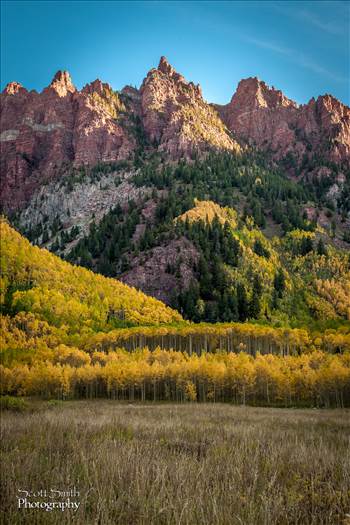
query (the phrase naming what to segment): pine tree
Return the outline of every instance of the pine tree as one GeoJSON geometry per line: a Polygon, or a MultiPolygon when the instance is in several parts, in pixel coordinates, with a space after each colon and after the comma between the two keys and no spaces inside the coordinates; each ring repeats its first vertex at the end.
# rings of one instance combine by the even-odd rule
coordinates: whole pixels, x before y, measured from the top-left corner
{"type": "Polygon", "coordinates": [[[212,286],[211,275],[209,271],[208,265],[204,257],[201,257],[199,261],[198,268],[200,287],[200,293],[202,298],[207,299],[211,299],[212,295],[212,286]]]}
{"type": "Polygon", "coordinates": [[[274,279],[274,288],[277,294],[277,297],[282,297],[285,289],[285,276],[282,268],[280,268],[276,273],[274,279]]]}
{"type": "Polygon", "coordinates": [[[320,238],[317,245],[317,254],[321,256],[323,255],[327,255],[327,251],[326,247],[322,238],[320,236],[320,238]]]}
{"type": "Polygon", "coordinates": [[[259,315],[261,308],[261,304],[262,286],[260,278],[258,274],[255,274],[253,284],[253,288],[251,300],[249,306],[249,314],[251,318],[257,318],[259,315]]]}
{"type": "Polygon", "coordinates": [[[239,320],[243,322],[248,318],[249,310],[249,305],[245,286],[241,283],[240,282],[237,286],[237,298],[238,312],[239,320]]]}
{"type": "Polygon", "coordinates": [[[313,250],[313,243],[312,239],[308,236],[304,237],[303,237],[301,242],[300,249],[300,254],[303,256],[307,255],[309,253],[313,250]]]}
{"type": "Polygon", "coordinates": [[[256,239],[253,248],[255,253],[260,256],[269,259],[270,255],[269,251],[265,248],[260,239],[256,239]]]}

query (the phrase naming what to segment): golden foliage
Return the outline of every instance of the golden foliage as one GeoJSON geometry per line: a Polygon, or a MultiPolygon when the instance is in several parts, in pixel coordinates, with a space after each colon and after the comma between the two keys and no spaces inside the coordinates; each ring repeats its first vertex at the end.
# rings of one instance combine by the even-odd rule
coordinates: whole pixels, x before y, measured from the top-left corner
{"type": "Polygon", "coordinates": [[[326,279],[322,280],[316,280],[315,284],[317,292],[331,304],[337,314],[349,320],[350,320],[350,280],[345,280],[326,279]]]}
{"type": "Polygon", "coordinates": [[[146,347],[130,353],[121,348],[107,354],[104,359],[90,363],[90,357],[83,352],[69,351],[59,346],[53,359],[30,366],[21,364],[11,368],[1,366],[2,393],[9,394],[39,395],[45,397],[63,398],[108,396],[113,398],[191,401],[229,401],[239,403],[281,404],[287,406],[304,404],[327,406],[350,406],[350,353],[332,355],[318,351],[303,355],[282,357],[270,354],[253,357],[245,353],[219,352],[215,354],[190,355],[186,353],[157,349],[151,353],[146,347]]]}
{"type": "Polygon", "coordinates": [[[216,216],[221,224],[228,222],[233,229],[237,226],[237,213],[231,208],[225,208],[220,206],[212,201],[202,201],[195,199],[195,206],[175,219],[175,222],[179,220],[181,221],[185,221],[188,219],[191,224],[191,222],[202,221],[212,223],[212,222],[216,216]]]}
{"type": "Polygon", "coordinates": [[[2,304],[15,310],[35,313],[38,319],[45,320],[51,325],[59,327],[66,325],[71,332],[79,332],[108,329],[119,324],[146,324],[169,323],[183,319],[179,313],[169,308],[159,301],[144,294],[114,279],[103,277],[86,269],[71,265],[46,250],[33,246],[5,222],[0,222],[1,246],[2,304]],[[12,303],[5,305],[6,300],[12,303]]]}
{"type": "Polygon", "coordinates": [[[238,153],[242,152],[239,144],[231,138],[225,126],[214,108],[205,104],[199,104],[194,105],[188,104],[183,105],[176,115],[176,117],[181,125],[181,135],[186,140],[190,140],[193,145],[200,142],[206,143],[215,148],[224,149],[238,153]]]}

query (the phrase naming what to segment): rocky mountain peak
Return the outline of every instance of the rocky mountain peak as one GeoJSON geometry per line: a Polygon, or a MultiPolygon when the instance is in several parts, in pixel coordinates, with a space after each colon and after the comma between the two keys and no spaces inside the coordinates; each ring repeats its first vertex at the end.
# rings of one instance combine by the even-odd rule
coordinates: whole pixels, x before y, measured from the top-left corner
{"type": "Polygon", "coordinates": [[[158,146],[159,150],[167,153],[172,158],[187,157],[191,156],[193,150],[206,150],[213,147],[217,149],[234,150],[239,149],[238,145],[230,137],[224,125],[213,107],[206,103],[203,99],[200,86],[188,81],[172,67],[163,55],[156,70],[151,68],[140,89],[141,103],[141,114],[144,129],[150,141],[158,146]]]}
{"type": "Polygon", "coordinates": [[[162,56],[159,63],[158,67],[156,70],[157,73],[161,73],[165,78],[174,82],[179,85],[186,86],[190,86],[190,88],[194,88],[200,91],[200,87],[193,84],[193,82],[188,82],[184,77],[184,76],[177,72],[174,68],[168,61],[166,57],[162,56]]]}
{"type": "Polygon", "coordinates": [[[133,158],[141,135],[147,148],[158,150],[168,159],[192,158],[194,152],[205,153],[211,149],[222,151],[242,151],[237,141],[246,146],[253,145],[269,153],[277,161],[292,157],[294,166],[313,164],[315,159],[324,158],[328,161],[350,164],[350,109],[332,96],[327,94],[312,100],[307,104],[299,106],[278,90],[255,77],[242,80],[230,102],[223,106],[209,104],[203,99],[200,86],[188,81],[171,66],[163,55],[157,68],[150,69],[139,90],[128,85],[118,94],[107,84],[98,79],[88,84],[80,91],[76,90],[68,71],[58,71],[49,86],[40,93],[28,91],[17,82],[8,83],[1,96],[1,145],[2,149],[1,170],[5,174],[4,195],[5,209],[14,209],[24,206],[44,180],[60,176],[59,166],[65,163],[80,166],[133,158]]]}
{"type": "Polygon", "coordinates": [[[112,90],[111,86],[107,83],[103,83],[100,79],[95,79],[94,81],[88,84],[86,84],[82,90],[83,93],[90,93],[88,94],[94,93],[103,94],[105,90],[112,91],[112,90]]]}
{"type": "Polygon", "coordinates": [[[171,89],[182,94],[202,98],[202,93],[200,85],[196,85],[192,82],[188,82],[183,75],[179,73],[171,66],[166,57],[162,56],[159,63],[158,67],[150,70],[144,80],[140,89],[141,93],[148,85],[156,86],[162,90],[171,89]]]}
{"type": "Polygon", "coordinates": [[[172,76],[173,73],[175,73],[175,70],[170,64],[165,56],[160,57],[160,61],[157,69],[161,72],[170,76],[172,76]]]}
{"type": "MultiPolygon", "coordinates": [[[[325,111],[332,114],[335,119],[342,118],[349,118],[350,114],[350,108],[341,102],[333,96],[329,94],[324,94],[326,95],[319,96],[315,102],[316,106],[320,109],[322,108],[325,111]]],[[[311,100],[309,103],[310,104],[311,100]]]]}
{"type": "Polygon", "coordinates": [[[7,84],[3,91],[3,94],[13,95],[17,93],[22,90],[25,91],[26,91],[24,87],[19,83],[15,81],[7,84]]]}
{"type": "Polygon", "coordinates": [[[305,105],[299,105],[284,95],[281,91],[269,86],[264,82],[255,77],[241,80],[230,102],[225,106],[218,106],[217,108],[228,129],[238,137],[260,148],[271,152],[276,160],[281,160],[289,154],[293,155],[295,165],[305,164],[307,158],[311,159],[316,155],[321,156],[325,154],[325,141],[331,145],[326,154],[327,158],[335,162],[349,162],[350,144],[350,109],[334,97],[327,94],[311,100],[305,105]]]}
{"type": "Polygon", "coordinates": [[[269,86],[263,81],[255,77],[249,77],[251,78],[244,79],[239,82],[236,93],[233,96],[230,103],[231,105],[244,103],[246,105],[250,106],[271,108],[284,107],[298,107],[298,104],[286,97],[281,91],[269,86]]]}
{"type": "Polygon", "coordinates": [[[49,87],[50,88],[56,91],[56,92],[60,97],[64,97],[69,93],[75,93],[76,89],[71,79],[69,72],[65,71],[59,70],[55,75],[49,87]]]}

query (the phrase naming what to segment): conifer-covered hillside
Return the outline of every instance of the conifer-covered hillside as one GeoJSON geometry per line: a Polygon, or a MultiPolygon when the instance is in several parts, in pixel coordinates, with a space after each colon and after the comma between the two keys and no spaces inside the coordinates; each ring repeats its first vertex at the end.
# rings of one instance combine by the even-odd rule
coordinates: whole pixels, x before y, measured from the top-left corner
{"type": "Polygon", "coordinates": [[[87,269],[72,265],[44,249],[33,246],[17,232],[9,226],[5,220],[1,220],[1,309],[3,314],[14,315],[21,311],[33,313],[37,319],[56,327],[65,327],[68,333],[87,334],[96,331],[106,331],[113,328],[138,325],[181,322],[181,315],[154,298],[147,297],[144,293],[115,280],[98,275],[87,269]]]}
{"type": "Polygon", "coordinates": [[[308,326],[313,320],[350,319],[350,262],[349,253],[326,243],[323,228],[315,227],[310,231],[297,228],[289,231],[282,237],[268,238],[249,216],[244,221],[234,209],[227,207],[223,208],[210,201],[195,201],[195,206],[175,220],[176,226],[175,232],[188,238],[199,251],[200,257],[194,269],[195,278],[187,291],[178,296],[178,307],[189,319],[210,321],[245,321],[249,319],[258,319],[268,322],[308,326]]]}
{"type": "Polygon", "coordinates": [[[325,229],[300,215],[296,208],[293,214],[300,219],[282,235],[271,234],[258,223],[258,218],[234,205],[224,206],[212,200],[199,200],[182,187],[177,187],[138,206],[130,203],[124,213],[118,208],[106,215],[100,224],[91,228],[90,233],[78,242],[68,256],[69,260],[121,280],[163,300],[189,320],[197,322],[244,322],[249,319],[255,319],[263,322],[288,326],[307,326],[315,320],[350,319],[350,253],[334,244],[325,229]],[[140,221],[134,224],[134,218],[140,221]]]}
{"type": "Polygon", "coordinates": [[[49,187],[38,194],[33,206],[13,221],[24,235],[37,245],[47,248],[72,263],[78,264],[107,277],[113,277],[158,299],[177,310],[188,320],[211,322],[243,322],[249,319],[257,319],[267,323],[295,326],[306,326],[314,320],[349,319],[350,274],[348,237],[350,224],[342,197],[330,196],[321,179],[310,182],[288,178],[282,170],[271,164],[266,156],[256,152],[243,152],[239,154],[212,152],[203,157],[171,163],[159,154],[145,152],[138,161],[121,164],[109,163],[67,171],[59,186],[49,187]],[[80,196],[86,193],[90,196],[82,204],[80,196]]]}

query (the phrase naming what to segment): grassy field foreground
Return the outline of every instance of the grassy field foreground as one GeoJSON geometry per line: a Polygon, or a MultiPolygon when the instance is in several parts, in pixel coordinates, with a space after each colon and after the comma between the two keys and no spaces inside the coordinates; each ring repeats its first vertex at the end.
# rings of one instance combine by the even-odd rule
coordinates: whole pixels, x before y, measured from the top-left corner
{"type": "MultiPolygon", "coordinates": [[[[107,401],[77,401],[57,404],[38,402],[32,410],[16,413],[3,411],[1,429],[2,468],[1,485],[1,523],[15,525],[20,523],[41,524],[75,523],[80,524],[177,524],[181,525],[248,524],[270,525],[297,524],[350,524],[350,412],[346,410],[293,410],[241,407],[220,404],[152,405],[130,405],[107,401]],[[81,501],[77,511],[65,510],[17,509],[18,489],[33,491],[54,489],[68,491],[75,487],[81,494],[70,499],[81,501]]],[[[39,495],[31,500],[46,500],[39,495]]]]}

